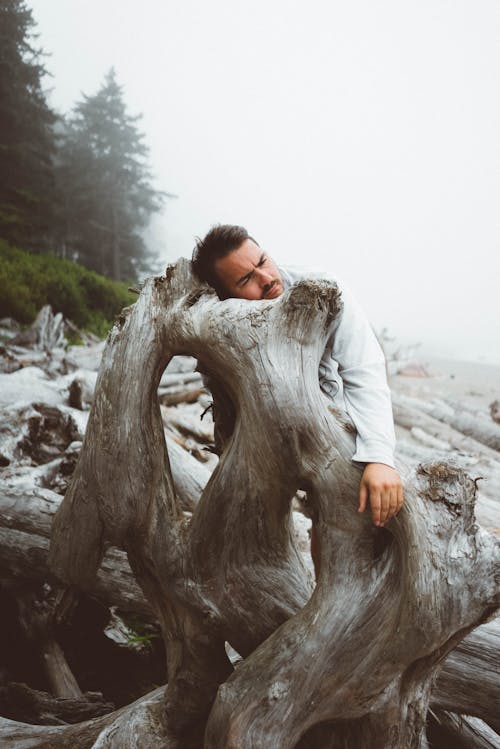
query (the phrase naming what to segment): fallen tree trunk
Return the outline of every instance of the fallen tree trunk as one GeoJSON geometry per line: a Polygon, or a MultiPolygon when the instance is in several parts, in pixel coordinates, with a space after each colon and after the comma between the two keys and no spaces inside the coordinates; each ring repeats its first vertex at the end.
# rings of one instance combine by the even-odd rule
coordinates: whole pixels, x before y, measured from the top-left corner
{"type": "Polygon", "coordinates": [[[176,441],[166,434],[166,439],[175,490],[181,501],[183,509],[193,511],[210,477],[210,471],[175,442],[176,441]]]}
{"type": "MultiPolygon", "coordinates": [[[[71,485],[55,520],[50,563],[63,583],[92,590],[108,544],[125,548],[135,575],[161,623],[166,646],[169,679],[155,741],[171,748],[280,747],[408,748],[425,746],[425,724],[432,684],[447,653],[495,610],[499,603],[497,540],[474,524],[475,485],[461,469],[441,463],[404,471],[407,505],[383,531],[355,511],[360,469],[352,464],[353,434],[327,409],[317,381],[317,369],[331,325],[341,306],[336,287],[325,283],[301,283],[277,300],[259,302],[221,301],[192,279],[187,263],[180,262],[162,278],[147,282],[134,309],[125,314],[108,339],[80,459],[71,485]],[[229,393],[235,423],[217,467],[188,523],[174,489],[156,394],[160,377],[171,355],[192,354],[202,361],[203,369],[229,393]],[[320,572],[315,592],[291,532],[291,501],[297,489],[306,489],[319,540],[320,572]],[[247,658],[234,672],[224,650],[226,640],[247,658]],[[313,737],[319,730],[323,735],[321,745],[313,737]]],[[[50,742],[70,740],[73,746],[90,746],[107,723],[92,722],[51,734],[50,742]]],[[[137,741],[120,722],[98,744],[126,749],[137,741]]],[[[147,700],[137,710],[140,735],[139,745],[149,747],[151,721],[143,715],[147,700]]],[[[6,725],[12,736],[25,728],[6,725]]]]}
{"type": "Polygon", "coordinates": [[[317,368],[331,324],[340,307],[337,290],[330,284],[300,283],[279,299],[268,302],[219,301],[192,280],[187,264],[181,262],[164,277],[147,283],[133,311],[124,316],[108,340],[80,462],[54,526],[50,563],[66,584],[91,585],[102,559],[105,540],[127,550],[132,568],[160,619],[167,647],[169,682],[166,693],[166,730],[171,746],[201,746],[206,721],[205,747],[293,747],[315,725],[333,721],[332,731],[346,746],[423,747],[426,714],[433,680],[446,653],[498,606],[498,545],[495,538],[479,530],[473,521],[474,483],[459,469],[439,463],[406,474],[407,508],[381,532],[354,511],[360,472],[351,462],[353,435],[326,410],[317,382],[317,368]],[[236,409],[235,429],[186,530],[173,489],[156,396],[159,379],[170,357],[178,352],[200,358],[204,370],[224,384],[236,409]],[[313,595],[290,530],[290,502],[297,488],[307,489],[320,543],[320,575],[313,595]],[[222,645],[226,641],[247,657],[233,674],[222,645]],[[125,484],[121,465],[129,465],[125,484]]]}
{"type": "MultiPolygon", "coordinates": [[[[102,694],[88,692],[78,697],[64,698],[54,697],[50,694],[29,688],[25,684],[11,683],[9,685],[0,687],[0,701],[19,722],[42,725],[74,724],[108,714],[114,710],[114,705],[103,700],[102,694]],[[16,713],[24,715],[22,719],[18,719],[16,713]]],[[[0,717],[0,740],[2,737],[2,721],[0,717]]],[[[43,736],[43,730],[40,735],[41,740],[43,736]]]]}
{"type": "MultiPolygon", "coordinates": [[[[9,578],[44,581],[52,578],[47,562],[52,519],[60,504],[62,497],[51,491],[35,487],[29,488],[10,487],[0,483],[0,567],[5,575],[9,578]]],[[[121,609],[152,616],[151,606],[146,600],[131,571],[125,553],[116,549],[108,549],[104,557],[102,566],[89,593],[109,606],[117,606],[121,609]]]]}
{"type": "Polygon", "coordinates": [[[193,403],[198,401],[201,395],[206,391],[202,388],[179,386],[181,387],[173,387],[159,392],[160,403],[165,406],[174,406],[183,403],[193,403]]]}
{"type": "Polygon", "coordinates": [[[164,714],[164,689],[160,688],[128,706],[104,716],[74,725],[60,726],[40,726],[20,723],[6,719],[0,719],[0,738],[2,746],[14,749],[69,749],[123,749],[127,747],[145,749],[173,749],[165,740],[166,733],[164,714]]]}
{"type": "MultiPolygon", "coordinates": [[[[498,715],[498,706],[500,699],[500,674],[497,666],[500,647],[500,620],[494,620],[474,630],[447,656],[432,693],[432,704],[435,709],[441,709],[479,717],[494,726],[498,715]]],[[[19,489],[11,489],[0,485],[0,565],[6,575],[20,579],[44,581],[51,577],[47,564],[48,544],[52,519],[61,502],[61,497],[53,492],[34,488],[29,493],[19,489]]],[[[148,618],[153,618],[152,610],[136,583],[124,553],[111,548],[104,557],[103,566],[93,586],[88,592],[108,607],[115,606],[124,611],[134,611],[148,618]]]]}
{"type": "Polygon", "coordinates": [[[500,426],[491,420],[472,413],[462,408],[457,409],[438,399],[426,401],[398,394],[396,403],[422,412],[436,420],[448,425],[457,431],[467,436],[497,452],[500,451],[500,426]]]}
{"type": "Polygon", "coordinates": [[[500,734],[500,672],[498,659],[500,651],[500,618],[483,625],[472,632],[448,655],[444,662],[432,694],[432,702],[433,708],[480,718],[493,727],[496,732],[500,734]]]}
{"type": "Polygon", "coordinates": [[[500,458],[500,453],[472,435],[467,435],[453,425],[440,421],[432,408],[422,407],[423,401],[408,398],[400,393],[392,392],[394,418],[396,423],[408,429],[419,427],[437,439],[452,446],[456,450],[485,457],[498,462],[500,458]]]}

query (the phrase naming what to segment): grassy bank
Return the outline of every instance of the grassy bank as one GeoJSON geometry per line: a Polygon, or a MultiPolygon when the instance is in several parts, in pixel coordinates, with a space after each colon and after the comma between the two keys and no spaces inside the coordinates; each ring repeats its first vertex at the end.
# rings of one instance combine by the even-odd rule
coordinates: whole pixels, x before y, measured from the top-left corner
{"type": "Polygon", "coordinates": [[[0,317],[11,317],[23,324],[31,323],[42,306],[50,304],[55,312],[61,312],[81,329],[90,331],[100,336],[105,336],[110,327],[115,316],[123,307],[134,302],[137,297],[128,291],[126,283],[113,281],[70,261],[61,259],[51,255],[36,255],[13,247],[0,239],[0,317]]]}

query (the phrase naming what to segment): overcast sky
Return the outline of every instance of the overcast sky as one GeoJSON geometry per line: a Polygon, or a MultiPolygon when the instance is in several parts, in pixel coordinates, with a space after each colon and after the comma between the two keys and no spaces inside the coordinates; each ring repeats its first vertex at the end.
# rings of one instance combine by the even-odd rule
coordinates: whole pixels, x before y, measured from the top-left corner
{"type": "Polygon", "coordinates": [[[279,263],[314,264],[342,278],[358,296],[377,330],[385,326],[403,342],[422,342],[422,353],[500,363],[500,2],[496,0],[264,0],[141,0],[29,0],[51,72],[51,105],[66,113],[83,93],[94,94],[113,65],[131,113],[143,112],[142,128],[146,134],[158,187],[176,195],[155,225],[153,235],[165,262],[190,254],[196,237],[218,222],[241,223],[279,263]]]}

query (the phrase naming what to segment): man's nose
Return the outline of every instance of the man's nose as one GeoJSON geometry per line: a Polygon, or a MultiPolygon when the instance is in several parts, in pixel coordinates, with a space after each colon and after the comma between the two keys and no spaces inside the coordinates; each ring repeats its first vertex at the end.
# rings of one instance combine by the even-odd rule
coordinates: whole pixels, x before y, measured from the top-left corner
{"type": "Polygon", "coordinates": [[[267,269],[262,268],[258,268],[254,270],[256,271],[259,282],[263,285],[270,283],[273,279],[271,272],[267,269]]]}

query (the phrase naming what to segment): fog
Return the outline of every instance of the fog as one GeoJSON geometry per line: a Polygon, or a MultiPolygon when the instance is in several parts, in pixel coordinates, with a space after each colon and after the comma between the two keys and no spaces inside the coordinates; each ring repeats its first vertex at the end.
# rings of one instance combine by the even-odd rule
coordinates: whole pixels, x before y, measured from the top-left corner
{"type": "Polygon", "coordinates": [[[190,254],[195,240],[217,222],[242,223],[278,263],[315,265],[345,280],[362,303],[376,329],[386,327],[402,342],[422,342],[422,354],[500,363],[500,5],[497,0],[408,0],[295,2],[160,0],[28,0],[38,27],[40,45],[52,55],[46,59],[51,105],[66,113],[83,93],[93,94],[113,65],[131,113],[141,112],[157,187],[177,195],[154,222],[149,235],[164,263],[190,254]]]}

